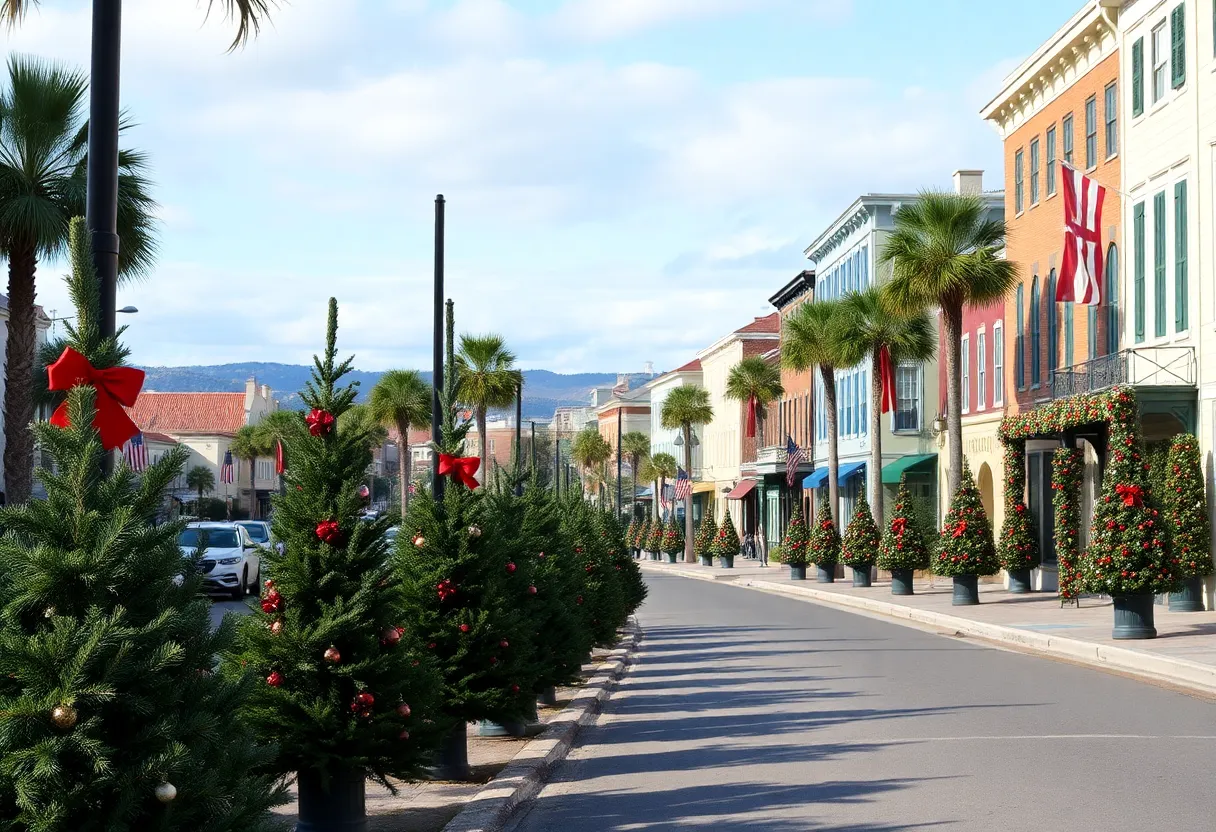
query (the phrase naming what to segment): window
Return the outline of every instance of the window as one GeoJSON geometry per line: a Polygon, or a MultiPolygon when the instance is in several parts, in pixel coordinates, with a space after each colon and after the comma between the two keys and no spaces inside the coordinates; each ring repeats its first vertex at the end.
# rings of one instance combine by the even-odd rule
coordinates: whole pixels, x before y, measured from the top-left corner
{"type": "Polygon", "coordinates": [[[1021,213],[1024,208],[1023,177],[1023,151],[1019,150],[1015,154],[1015,170],[1014,174],[1015,182],[1015,213],[1021,213]]]}
{"type": "Polygon", "coordinates": [[[1119,273],[1119,252],[1117,247],[1113,242],[1108,248],[1105,266],[1105,302],[1107,307],[1106,314],[1106,354],[1113,354],[1118,351],[1119,329],[1118,300],[1119,273]]]}
{"type": "Polygon", "coordinates": [[[918,431],[920,427],[920,367],[913,364],[900,364],[896,369],[896,409],[894,431],[918,431]]]}
{"type": "Polygon", "coordinates": [[[1151,79],[1152,89],[1152,100],[1155,104],[1164,97],[1166,89],[1166,76],[1169,54],[1166,38],[1167,37],[1166,24],[1164,21],[1151,31],[1151,49],[1152,71],[1151,79]]]}
{"type": "Polygon", "coordinates": [[[868,372],[863,369],[860,374],[859,383],[860,419],[860,426],[859,433],[864,436],[868,434],[868,418],[869,390],[867,386],[868,372]]]}
{"type": "Polygon", "coordinates": [[[969,335],[964,335],[961,340],[961,383],[962,388],[961,393],[962,399],[961,406],[961,410],[964,414],[970,412],[970,340],[969,335]]]}
{"type": "Polygon", "coordinates": [[[993,342],[992,346],[993,358],[993,405],[998,407],[1003,404],[1003,324],[1000,320],[993,325],[993,342]]]}
{"type": "Polygon", "coordinates": [[[1154,195],[1154,333],[1156,337],[1166,336],[1166,323],[1165,319],[1166,299],[1166,219],[1165,191],[1154,195]]]}
{"type": "Polygon", "coordinates": [[[1144,105],[1143,75],[1144,67],[1144,38],[1138,38],[1132,46],[1132,104],[1133,116],[1142,116],[1144,105]]]}
{"type": "Polygon", "coordinates": [[[1135,339],[1136,343],[1142,342],[1145,337],[1145,314],[1146,298],[1145,279],[1146,263],[1145,240],[1145,208],[1144,203],[1139,203],[1134,206],[1133,213],[1133,247],[1135,339]]]}
{"type": "Polygon", "coordinates": [[[1024,284],[1019,284],[1016,289],[1015,353],[1015,382],[1018,389],[1025,389],[1025,377],[1024,298],[1024,284]]]}
{"type": "Polygon", "coordinates": [[[1064,315],[1064,346],[1062,356],[1062,366],[1066,367],[1071,366],[1073,361],[1074,345],[1074,310],[1075,304],[1071,303],[1067,303],[1063,305],[1064,315]]]}
{"type": "Polygon", "coordinates": [[[1185,54],[1185,4],[1178,4],[1171,13],[1171,82],[1174,89],[1182,87],[1185,83],[1186,77],[1185,54]]]}
{"type": "Polygon", "coordinates": [[[976,410],[983,410],[986,405],[986,333],[981,331],[977,335],[977,356],[976,367],[977,383],[976,410]]]}
{"type": "Polygon", "coordinates": [[[1085,104],[1085,139],[1086,165],[1087,169],[1095,167],[1097,163],[1097,111],[1096,96],[1089,98],[1085,104]]]}
{"type": "Polygon", "coordinates": [[[1113,82],[1105,88],[1105,103],[1104,107],[1106,158],[1114,156],[1118,151],[1117,110],[1117,84],[1113,82]]]}
{"type": "Polygon", "coordinates": [[[1073,116],[1069,114],[1062,119],[1061,125],[1063,148],[1063,156],[1064,162],[1070,165],[1074,164],[1074,135],[1073,116]]]}
{"type": "Polygon", "coordinates": [[[1174,278],[1175,294],[1175,332],[1185,332],[1189,325],[1188,307],[1189,303],[1188,280],[1187,184],[1185,180],[1175,184],[1174,198],[1175,268],[1174,278]]]}
{"type": "Polygon", "coordinates": [[[1037,138],[1030,143],[1030,201],[1032,206],[1039,202],[1039,178],[1040,156],[1040,144],[1037,138]]]}
{"type": "Polygon", "coordinates": [[[1048,196],[1054,195],[1056,191],[1056,128],[1053,126],[1046,131],[1046,192],[1048,196]]]}
{"type": "Polygon", "coordinates": [[[1056,296],[1056,269],[1051,269],[1046,286],[1046,307],[1048,331],[1047,356],[1049,374],[1048,378],[1052,377],[1050,372],[1058,368],[1059,352],[1058,306],[1055,300],[1056,296]]]}
{"type": "Polygon", "coordinates": [[[1032,280],[1030,308],[1031,372],[1032,389],[1039,387],[1041,379],[1040,309],[1040,293],[1038,279],[1035,275],[1032,280]]]}

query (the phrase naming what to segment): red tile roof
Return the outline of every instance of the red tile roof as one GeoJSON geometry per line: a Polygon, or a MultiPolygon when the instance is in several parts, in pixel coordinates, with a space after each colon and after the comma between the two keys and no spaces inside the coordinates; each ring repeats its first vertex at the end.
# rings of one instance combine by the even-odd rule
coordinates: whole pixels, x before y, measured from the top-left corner
{"type": "Polygon", "coordinates": [[[677,373],[682,372],[693,372],[702,370],[700,359],[693,359],[693,360],[673,371],[677,373]]]}
{"type": "Polygon", "coordinates": [[[135,407],[129,410],[132,418],[142,431],[151,431],[160,433],[233,434],[245,424],[245,393],[168,393],[146,392],[139,395],[135,407]]]}
{"type": "Polygon", "coordinates": [[[751,323],[737,330],[735,334],[776,334],[780,332],[780,315],[777,311],[767,316],[761,318],[757,318],[751,323]]]}
{"type": "Polygon", "coordinates": [[[142,432],[143,438],[147,441],[153,441],[168,444],[176,444],[176,440],[172,437],[166,434],[155,432],[142,432]]]}

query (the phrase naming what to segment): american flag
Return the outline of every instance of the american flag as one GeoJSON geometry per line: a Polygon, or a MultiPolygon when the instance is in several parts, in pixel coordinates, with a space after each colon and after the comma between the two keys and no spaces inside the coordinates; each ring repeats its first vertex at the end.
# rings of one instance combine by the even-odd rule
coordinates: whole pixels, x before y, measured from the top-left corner
{"type": "Polygon", "coordinates": [[[681,501],[686,499],[691,495],[692,483],[687,472],[683,468],[678,468],[677,477],[674,490],[674,498],[681,501]]]}
{"type": "Polygon", "coordinates": [[[226,451],[223,463],[220,472],[220,479],[222,483],[230,484],[234,482],[234,468],[233,459],[231,451],[226,451]]]}
{"type": "Polygon", "coordinates": [[[786,464],[787,472],[786,476],[787,482],[787,487],[793,487],[795,481],[798,475],[798,469],[800,465],[805,459],[805,453],[803,449],[798,446],[787,433],[787,457],[786,464]]]}
{"type": "Polygon", "coordinates": [[[137,473],[142,472],[147,466],[147,458],[146,447],[143,440],[142,433],[137,433],[123,445],[123,455],[127,465],[131,470],[137,473]]]}
{"type": "Polygon", "coordinates": [[[661,509],[664,514],[668,511],[674,495],[674,486],[668,484],[664,484],[660,492],[660,503],[661,509]]]}

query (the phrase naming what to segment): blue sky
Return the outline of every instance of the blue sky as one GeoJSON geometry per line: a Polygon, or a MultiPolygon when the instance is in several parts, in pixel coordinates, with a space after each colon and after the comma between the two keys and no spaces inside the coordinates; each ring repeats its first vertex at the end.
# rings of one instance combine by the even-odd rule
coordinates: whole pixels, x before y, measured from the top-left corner
{"type": "MultiPolygon", "coordinates": [[[[448,294],[455,298],[459,330],[502,332],[524,365],[563,371],[639,371],[646,360],[668,369],[767,309],[766,297],[806,265],[800,252],[858,193],[948,186],[955,168],[985,168],[990,188],[1000,182],[998,135],[976,115],[1007,73],[1079,8],[1078,0],[1024,0],[1016,5],[946,0],[295,0],[242,52],[225,54],[231,29],[190,0],[125,0],[123,104],[137,124],[124,141],[151,154],[161,209],[162,255],[152,278],[122,290],[119,303],[139,306],[128,333],[136,362],[157,365],[243,361],[306,362],[322,341],[325,300],[333,293],[342,303],[340,345],[365,369],[429,366],[432,214],[435,193],[448,197],[448,294]]],[[[8,49],[88,66],[88,0],[44,0],[21,30],[5,35],[8,49]]],[[[62,315],[67,306],[58,264],[43,265],[39,301],[62,315]]]]}

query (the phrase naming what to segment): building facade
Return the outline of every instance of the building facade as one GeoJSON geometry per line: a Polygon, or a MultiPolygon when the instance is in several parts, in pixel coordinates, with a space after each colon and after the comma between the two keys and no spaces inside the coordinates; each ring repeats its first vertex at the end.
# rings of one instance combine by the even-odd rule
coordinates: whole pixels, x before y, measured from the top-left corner
{"type": "MultiPolygon", "coordinates": [[[[653,378],[644,387],[648,393],[650,404],[650,453],[652,457],[661,453],[669,454],[676,459],[679,466],[687,468],[685,449],[679,429],[667,429],[662,426],[662,407],[669,393],[674,389],[684,386],[703,387],[703,375],[700,359],[695,359],[674,370],[653,378]]],[[[713,485],[702,482],[703,464],[702,446],[698,435],[704,432],[704,426],[694,426],[690,476],[693,481],[693,518],[695,526],[700,523],[713,492],[713,485]]],[[[642,491],[651,502],[651,511],[655,510],[656,502],[661,509],[661,496],[653,494],[653,484],[643,484],[646,488],[642,491]]],[[[678,518],[683,518],[683,507],[677,504],[673,508],[678,518]]]]}

